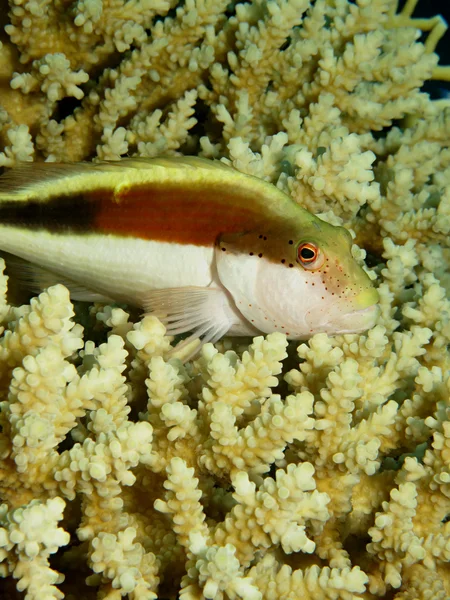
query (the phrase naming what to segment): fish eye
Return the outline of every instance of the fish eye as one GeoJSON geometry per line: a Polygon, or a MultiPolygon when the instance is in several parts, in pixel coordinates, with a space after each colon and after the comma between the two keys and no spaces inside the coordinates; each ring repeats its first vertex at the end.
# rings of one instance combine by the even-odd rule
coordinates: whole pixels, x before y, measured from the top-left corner
{"type": "Polygon", "coordinates": [[[318,269],[323,265],[324,259],[323,255],[318,246],[311,242],[303,242],[298,246],[297,251],[297,261],[306,269],[310,270],[314,270],[318,269]]]}

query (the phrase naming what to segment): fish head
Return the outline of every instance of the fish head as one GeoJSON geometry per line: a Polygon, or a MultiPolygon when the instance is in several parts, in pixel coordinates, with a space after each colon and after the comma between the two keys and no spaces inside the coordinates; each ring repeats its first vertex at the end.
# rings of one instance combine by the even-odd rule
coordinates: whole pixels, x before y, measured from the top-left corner
{"type": "Polygon", "coordinates": [[[263,231],[223,234],[216,245],[216,265],[219,279],[232,296],[238,310],[253,326],[265,333],[276,331],[284,332],[291,339],[306,339],[319,332],[331,334],[362,332],[374,326],[379,315],[378,294],[367,274],[352,255],[352,238],[348,231],[341,227],[333,226],[314,217],[309,225],[298,229],[263,231]]]}

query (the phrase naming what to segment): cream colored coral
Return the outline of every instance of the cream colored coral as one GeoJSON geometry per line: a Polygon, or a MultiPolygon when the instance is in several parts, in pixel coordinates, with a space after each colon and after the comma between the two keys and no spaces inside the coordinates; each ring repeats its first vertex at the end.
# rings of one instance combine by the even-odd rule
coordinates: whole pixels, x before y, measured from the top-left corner
{"type": "Polygon", "coordinates": [[[133,330],[127,334],[127,340],[138,350],[137,359],[147,365],[151,358],[158,355],[166,353],[170,350],[170,338],[165,337],[165,327],[154,317],[149,316],[133,326],[133,330]]]}
{"type": "Polygon", "coordinates": [[[306,208],[315,212],[321,212],[332,206],[337,214],[344,216],[355,215],[363,204],[370,200],[375,201],[379,196],[378,185],[373,180],[372,164],[376,156],[370,151],[363,152],[359,138],[354,134],[333,140],[327,149],[316,158],[306,148],[297,150],[294,160],[297,171],[296,177],[288,181],[288,188],[292,196],[306,208]],[[335,206],[336,201],[340,206],[335,206]]]}
{"type": "Polygon", "coordinates": [[[99,160],[119,160],[122,155],[126,155],[128,150],[128,144],[126,140],[126,131],[122,126],[114,130],[112,127],[105,127],[104,131],[101,138],[102,143],[98,145],[96,149],[99,160]]]}
{"type": "MultiPolygon", "coordinates": [[[[243,510],[233,509],[228,522],[225,523],[225,531],[232,523],[237,532],[230,535],[231,539],[242,539],[246,529],[250,534],[255,547],[269,548],[272,544],[280,544],[284,552],[289,553],[302,551],[308,553],[313,552],[315,546],[305,533],[305,522],[310,522],[320,529],[321,524],[326,521],[329,515],[326,507],[329,501],[328,495],[317,492],[314,477],[314,467],[306,462],[299,465],[288,465],[286,471],[276,470],[276,479],[266,478],[256,493],[255,484],[250,482],[246,473],[242,472],[232,479],[235,489],[234,497],[243,510]],[[255,521],[255,529],[249,532],[249,523],[255,521]]],[[[237,544],[244,563],[250,559],[250,548],[237,544]]],[[[223,539],[224,530],[219,527],[215,536],[216,540],[223,539]]]]}
{"type": "Polygon", "coordinates": [[[264,406],[261,414],[243,429],[239,430],[237,426],[232,407],[221,401],[215,401],[210,410],[212,447],[210,451],[204,451],[199,462],[209,470],[217,473],[221,471],[233,474],[238,470],[247,469],[252,476],[266,472],[272,462],[282,458],[286,444],[295,441],[303,441],[313,427],[313,421],[308,415],[312,413],[313,396],[307,392],[293,396],[288,396],[283,403],[280,397],[274,394],[264,406]]]}
{"type": "Polygon", "coordinates": [[[166,489],[164,501],[160,499],[156,500],[154,505],[156,510],[165,514],[171,515],[174,520],[174,530],[177,536],[178,542],[185,547],[189,547],[190,540],[195,534],[200,533],[206,536],[207,530],[203,509],[199,501],[201,497],[201,492],[197,487],[198,483],[198,479],[194,477],[194,469],[188,467],[182,458],[178,457],[171,460],[167,468],[167,479],[164,483],[164,488],[166,489]]]}
{"type": "Polygon", "coordinates": [[[165,335],[166,330],[163,324],[158,321],[155,317],[150,316],[146,316],[140,322],[133,325],[131,330],[127,331],[125,335],[127,341],[134,350],[134,355],[131,362],[130,379],[134,384],[131,391],[131,395],[138,396],[140,393],[140,388],[144,388],[146,379],[148,375],[148,365],[153,356],[161,356],[165,358],[171,350],[170,342],[173,338],[165,335]]]}
{"type": "Polygon", "coordinates": [[[258,581],[260,589],[267,600],[329,600],[329,598],[343,598],[356,597],[352,594],[363,594],[366,590],[367,577],[358,566],[351,569],[331,569],[327,567],[321,568],[315,565],[302,570],[294,570],[286,564],[280,569],[274,556],[268,553],[257,565],[250,570],[251,576],[258,581]]]}
{"type": "Polygon", "coordinates": [[[0,557],[3,577],[10,572],[18,582],[18,589],[26,590],[27,596],[30,600],[38,600],[44,596],[52,600],[65,597],[54,584],[62,583],[64,576],[49,567],[49,556],[57,552],[59,548],[68,544],[71,536],[59,526],[58,522],[62,520],[65,503],[59,496],[44,502],[37,499],[31,501],[28,505],[12,510],[8,510],[8,506],[4,504],[0,506],[0,557]]]}
{"type": "MultiPolygon", "coordinates": [[[[121,120],[132,117],[139,107],[141,115],[137,122],[133,122],[130,132],[130,140],[135,138],[133,126],[142,122],[144,115],[150,115],[165,98],[163,89],[173,87],[178,90],[177,99],[187,92],[186,102],[181,100],[174,106],[174,114],[163,128],[167,141],[167,148],[176,147],[185,136],[172,128],[192,111],[189,104],[194,100],[191,90],[199,84],[203,71],[212,63],[214,52],[208,40],[196,47],[198,41],[204,37],[210,24],[218,22],[224,3],[209,1],[205,2],[192,0],[182,7],[178,7],[176,18],[169,17],[163,22],[158,20],[151,27],[151,43],[143,44],[148,38],[143,38],[136,49],[115,69],[107,70],[96,88],[90,91],[77,114],[71,115],[64,120],[64,143],[50,152],[60,160],[79,160],[88,152],[92,152],[103,135],[103,142],[99,147],[100,155],[104,158],[118,155],[117,148],[122,153],[127,151],[124,139],[115,132],[121,120]],[[115,135],[121,137],[119,143],[115,135]]],[[[135,33],[129,30],[123,39],[117,40],[117,32],[112,40],[123,53],[126,44],[132,43],[135,33]]],[[[40,142],[43,149],[48,149],[48,123],[43,121],[40,142]]],[[[147,11],[146,18],[152,18],[152,11],[147,11]]],[[[165,9],[169,9],[169,4],[164,4],[165,9]]]]}
{"type": "Polygon", "coordinates": [[[11,87],[14,89],[20,89],[25,93],[29,93],[40,88],[47,96],[51,102],[55,102],[66,96],[73,96],[79,100],[84,96],[82,89],[77,86],[87,82],[89,78],[88,74],[82,70],[75,72],[70,71],[70,63],[63,53],[46,54],[43,58],[33,62],[34,73],[15,73],[11,81],[11,87]]]}
{"type": "Polygon", "coordinates": [[[33,160],[35,151],[33,142],[28,127],[24,124],[11,127],[9,127],[6,132],[7,143],[4,147],[4,151],[0,153],[0,166],[10,167],[14,166],[17,162],[28,162],[33,160]]]}
{"type": "MultiPolygon", "coordinates": [[[[277,185],[305,208],[353,231],[355,243],[364,247],[380,297],[381,316],[376,327],[361,335],[328,336],[321,334],[295,345],[277,333],[254,341],[226,339],[204,347],[195,361],[182,364],[163,325],[153,316],[136,317],[124,307],[97,305],[81,313],[85,331],[78,323],[66,289],[56,285],[20,308],[8,305],[5,274],[0,275],[0,491],[4,504],[0,537],[4,542],[1,575],[18,578],[31,597],[104,597],[257,598],[263,600],[380,598],[440,600],[449,596],[450,515],[449,321],[450,105],[447,99],[432,101],[420,89],[426,78],[450,76],[432,51],[445,29],[442,18],[414,19],[415,0],[408,0],[400,11],[395,0],[228,2],[220,0],[191,0],[178,7],[171,1],[80,0],[72,4],[9,1],[10,19],[1,48],[0,164],[9,167],[22,160],[115,160],[126,154],[204,154],[277,185]],[[49,551],[55,548],[65,580],[48,566],[49,551]],[[28,527],[36,516],[45,520],[47,531],[28,527]],[[25,544],[39,553],[30,560],[25,544]]],[[[365,253],[354,248],[353,255],[361,263],[365,253]]]]}
{"type": "Polygon", "coordinates": [[[145,118],[139,113],[134,117],[131,123],[131,131],[127,136],[128,141],[137,146],[138,155],[150,157],[173,154],[188,138],[189,130],[198,122],[194,116],[194,106],[197,99],[197,91],[189,90],[175,104],[163,123],[161,123],[162,111],[156,110],[145,118]]]}
{"type": "Polygon", "coordinates": [[[183,585],[188,599],[196,585],[203,587],[205,598],[231,585],[236,590],[246,590],[256,598],[260,597],[249,581],[241,580],[242,574],[234,555],[244,567],[252,560],[257,550],[265,551],[274,546],[281,546],[286,553],[302,551],[310,553],[314,550],[314,544],[305,533],[305,523],[311,523],[318,529],[328,516],[326,506],[329,500],[327,496],[316,491],[313,477],[314,469],[309,463],[297,466],[289,465],[286,471],[277,470],[276,479],[266,478],[257,491],[243,470],[231,478],[235,489],[233,496],[237,504],[231,511],[224,523],[217,526],[210,532],[205,522],[205,516],[199,503],[200,491],[195,488],[199,480],[192,479],[192,469],[188,469],[182,458],[172,460],[167,470],[168,479],[164,485],[168,491],[165,501],[159,500],[155,502],[155,509],[171,516],[179,542],[188,549],[193,561],[197,566],[196,570],[189,571],[183,585]],[[224,560],[230,560],[238,578],[232,582],[221,574],[221,569],[215,563],[222,555],[224,560]],[[205,554],[214,563],[209,566],[205,564],[205,554]]]}
{"type": "Polygon", "coordinates": [[[155,557],[150,553],[146,553],[141,544],[134,542],[136,531],[131,526],[116,535],[105,533],[101,533],[91,541],[92,551],[90,559],[94,573],[103,573],[103,578],[110,580],[112,588],[118,590],[121,595],[127,595],[132,599],[154,600],[158,597],[153,590],[155,583],[155,557]]]}
{"type": "Polygon", "coordinates": [[[196,437],[197,433],[197,411],[189,408],[185,403],[188,394],[185,384],[190,379],[181,363],[175,360],[167,363],[160,357],[153,357],[149,364],[149,377],[146,381],[149,399],[148,406],[148,412],[143,414],[142,418],[147,418],[153,425],[157,425],[159,430],[166,429],[167,440],[172,441],[183,438],[187,435],[196,437]]]}
{"type": "MultiPolygon", "coordinates": [[[[147,478],[153,487],[162,485],[156,476],[167,463],[166,495],[156,493],[155,509],[171,516],[179,545],[184,548],[190,565],[198,564],[198,576],[191,570],[181,583],[186,597],[202,588],[205,594],[231,593],[266,594],[264,584],[253,577],[246,567],[257,549],[269,554],[278,545],[286,552],[316,552],[342,565],[320,575],[330,589],[341,580],[342,589],[363,591],[367,576],[353,567],[349,559],[327,546],[326,536],[336,537],[337,519],[345,519],[352,500],[355,510],[383,513],[383,495],[373,496],[373,503],[362,507],[356,474],[367,477],[366,488],[379,469],[379,453],[386,453],[399,439],[413,441],[424,434],[424,427],[435,428],[440,421],[413,424],[406,408],[404,425],[398,412],[387,413],[396,403],[387,401],[379,411],[378,399],[390,393],[374,387],[385,377],[394,390],[402,368],[405,374],[417,373],[417,388],[424,400],[414,400],[417,410],[422,410],[428,394],[435,394],[443,379],[423,365],[416,370],[424,341],[419,327],[416,335],[396,334],[395,354],[389,347],[388,338],[380,326],[363,337],[345,336],[332,340],[321,334],[299,349],[304,360],[300,372],[291,371],[288,380],[304,390],[282,402],[270,392],[285,355],[285,338],[278,333],[256,341],[242,358],[231,351],[221,355],[207,345],[193,369],[151,354],[168,348],[163,329],[154,318],[144,318],[144,325],[132,327],[121,308],[96,313],[103,324],[122,332],[122,336],[110,335],[108,342],[96,348],[92,343],[85,344],[77,374],[69,368],[71,398],[84,389],[89,413],[85,428],[73,428],[74,436],[83,442],[62,453],[56,465],[46,458],[61,492],[69,499],[76,490],[84,496],[83,504],[86,515],[78,532],[81,539],[90,540],[92,557],[105,540],[119,552],[123,532],[139,523],[138,513],[124,511],[122,487],[138,490],[147,478]],[[149,401],[141,423],[129,423],[123,375],[127,359],[123,339],[126,335],[144,354],[141,359],[149,370],[148,385],[149,401]],[[223,521],[207,522],[201,500],[203,493],[210,493],[216,461],[235,487],[233,502],[218,495],[217,507],[226,514],[223,521]],[[234,461],[243,456],[245,463],[235,466],[221,462],[232,447],[222,436],[228,431],[224,418],[219,418],[224,407],[243,422],[236,432],[250,443],[248,449],[227,455],[234,461]],[[174,442],[198,449],[202,439],[216,445],[207,462],[186,464],[179,456],[160,460],[174,442]],[[373,400],[360,402],[361,377],[355,386],[350,385],[356,367],[370,369],[374,360],[385,366],[374,376],[373,400]],[[331,408],[337,400],[349,403],[346,410],[357,417],[358,426],[339,435],[331,414],[346,414],[342,409],[324,415],[321,401],[331,408]],[[264,471],[275,460],[286,464],[271,477],[252,483],[243,467],[251,473],[254,450],[264,471]],[[194,376],[204,380],[199,413],[188,406],[194,376]],[[345,465],[344,478],[333,483],[332,465],[345,465]],[[370,455],[370,430],[377,429],[375,454],[370,455]],[[153,444],[149,419],[156,431],[156,441],[166,438],[169,445],[153,444]],[[316,468],[300,459],[306,449],[316,468]],[[111,517],[108,525],[102,524],[101,513],[106,510],[111,517]],[[400,438],[398,428],[409,426],[411,432],[400,438]],[[290,462],[297,444],[299,450],[294,463],[290,462]],[[386,367],[392,362],[400,371],[386,367]],[[219,396],[209,403],[209,394],[219,396]],[[235,396],[223,394],[229,388],[235,396]],[[251,530],[245,525],[254,520],[251,530]],[[318,440],[328,435],[328,442],[318,440]],[[228,578],[228,570],[236,574],[228,578]]],[[[101,579],[90,579],[91,583],[113,581],[118,590],[142,589],[142,594],[155,593],[157,562],[141,550],[145,537],[130,545],[130,567],[126,556],[110,567],[102,560],[91,559],[101,579]]],[[[439,546],[441,561],[446,558],[446,538],[432,533],[422,544],[415,515],[411,512],[413,535],[418,551],[426,560],[439,546]]],[[[407,580],[409,567],[417,564],[419,553],[408,562],[400,552],[396,569],[386,567],[385,584],[371,577],[372,589],[398,581],[398,573],[407,580]]],[[[42,409],[35,403],[36,420],[22,426],[27,443],[38,444],[42,409]]],[[[409,468],[418,480],[417,499],[428,492],[428,472],[409,468]]],[[[441,438],[435,432],[435,454],[425,460],[436,471],[441,438]]],[[[36,357],[48,355],[55,370],[54,345],[42,347],[36,357]]],[[[293,580],[318,577],[320,572],[299,569],[293,580]]],[[[374,544],[383,530],[383,522],[376,520],[373,532],[374,544]]],[[[71,332],[70,322],[57,319],[54,325],[71,332]]],[[[374,554],[383,566],[384,554],[374,545],[374,554]]],[[[371,377],[365,375],[363,389],[370,389],[371,377]]],[[[395,534],[388,543],[397,548],[395,534]]],[[[27,320],[29,312],[22,309],[22,319],[27,320]]],[[[52,297],[43,295],[43,303],[52,297]]],[[[392,478],[380,478],[387,484],[392,478]]]]}
{"type": "MultiPolygon", "coordinates": [[[[67,496],[73,497],[73,491],[77,484],[83,493],[90,493],[96,486],[101,493],[102,485],[108,478],[112,485],[133,485],[136,479],[130,468],[137,466],[140,461],[150,462],[152,431],[150,424],[144,423],[133,424],[129,423],[120,427],[116,431],[108,433],[98,433],[95,441],[91,438],[87,438],[83,444],[75,444],[73,448],[62,455],[55,469],[55,479],[59,482],[61,488],[67,496]]],[[[100,427],[104,427],[104,413],[96,413],[93,417],[93,428],[99,423],[100,427]]]]}
{"type": "MultiPolygon", "coordinates": [[[[231,543],[223,547],[217,546],[208,547],[199,535],[192,534],[191,538],[192,542],[190,548],[191,552],[196,556],[195,569],[198,573],[198,585],[202,590],[204,599],[221,600],[228,597],[239,598],[245,600],[262,600],[262,595],[250,577],[243,577],[241,565],[235,555],[236,549],[231,543]]],[[[190,585],[182,590],[180,597],[184,600],[193,600],[198,597],[194,586],[190,585]]]]}
{"type": "Polygon", "coordinates": [[[59,347],[50,345],[40,351],[36,357],[29,355],[24,358],[22,367],[15,368],[10,389],[9,410],[4,410],[3,415],[8,421],[3,427],[3,433],[8,432],[12,440],[12,450],[10,456],[15,462],[19,473],[31,472],[32,465],[44,462],[50,450],[58,445],[65,437],[68,431],[76,425],[76,418],[84,415],[83,399],[79,396],[70,394],[66,397],[65,390],[68,383],[73,383],[77,373],[74,366],[65,361],[59,347]]]}
{"type": "Polygon", "coordinates": [[[372,541],[368,546],[369,553],[377,553],[382,562],[385,582],[395,588],[401,587],[401,569],[421,560],[426,556],[421,540],[412,532],[412,519],[416,511],[416,491],[415,486],[412,482],[408,482],[391,491],[391,501],[383,503],[383,512],[377,513],[374,528],[369,529],[372,541]],[[395,562],[384,550],[388,548],[400,554],[395,562]]]}
{"type": "Polygon", "coordinates": [[[241,359],[233,352],[228,352],[223,355],[217,352],[211,344],[206,344],[202,350],[202,356],[196,364],[196,368],[209,386],[202,389],[202,410],[210,410],[213,404],[218,400],[230,405],[235,416],[251,411],[251,404],[254,399],[258,398],[263,400],[271,395],[271,389],[277,382],[276,376],[281,372],[281,360],[285,358],[287,341],[283,334],[273,333],[266,338],[260,337],[254,338],[253,343],[248,351],[244,353],[241,359]]]}
{"type": "Polygon", "coordinates": [[[38,297],[32,299],[30,305],[11,311],[8,324],[8,331],[2,339],[1,344],[1,362],[3,371],[7,368],[11,369],[19,365],[24,356],[29,354],[34,355],[42,348],[52,343],[61,347],[62,352],[68,357],[81,347],[81,335],[82,329],[80,325],[76,325],[72,319],[74,314],[72,306],[69,301],[69,292],[63,285],[56,285],[44,292],[38,297]]]}
{"type": "MultiPolygon", "coordinates": [[[[226,163],[231,164],[240,171],[269,181],[276,180],[280,175],[282,170],[281,165],[286,156],[285,148],[287,141],[287,136],[284,132],[280,132],[275,135],[266,139],[266,143],[261,148],[261,153],[253,152],[250,148],[250,144],[239,137],[232,138],[228,144],[230,160],[223,159],[226,163]]],[[[217,149],[208,152],[208,143],[207,138],[200,139],[205,156],[215,156],[217,149]]]]}
{"type": "Polygon", "coordinates": [[[142,43],[146,40],[145,27],[149,25],[156,12],[165,13],[170,7],[170,3],[163,0],[151,3],[145,0],[128,3],[105,0],[81,0],[75,3],[73,11],[67,11],[63,5],[43,4],[33,0],[22,9],[20,3],[13,0],[11,4],[11,24],[7,26],[7,32],[15,44],[22,49],[23,63],[33,59],[40,58],[50,50],[64,51],[81,66],[89,66],[105,60],[117,49],[120,53],[128,49],[132,43],[142,43]]]}

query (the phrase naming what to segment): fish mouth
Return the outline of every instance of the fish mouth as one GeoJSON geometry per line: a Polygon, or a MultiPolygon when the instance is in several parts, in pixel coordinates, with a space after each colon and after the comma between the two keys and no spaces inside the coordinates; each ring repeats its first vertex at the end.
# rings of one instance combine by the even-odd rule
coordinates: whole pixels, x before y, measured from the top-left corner
{"type": "Polygon", "coordinates": [[[330,324],[336,326],[336,333],[342,334],[347,333],[357,333],[365,331],[374,327],[381,313],[381,310],[378,304],[374,304],[365,308],[341,315],[335,322],[330,324]]]}
{"type": "Polygon", "coordinates": [[[358,333],[363,332],[374,327],[380,315],[381,310],[378,304],[372,304],[363,308],[345,313],[337,311],[333,313],[328,313],[328,318],[324,319],[319,322],[314,322],[314,315],[311,311],[306,317],[306,321],[310,326],[314,333],[323,332],[333,335],[335,334],[358,333]]]}

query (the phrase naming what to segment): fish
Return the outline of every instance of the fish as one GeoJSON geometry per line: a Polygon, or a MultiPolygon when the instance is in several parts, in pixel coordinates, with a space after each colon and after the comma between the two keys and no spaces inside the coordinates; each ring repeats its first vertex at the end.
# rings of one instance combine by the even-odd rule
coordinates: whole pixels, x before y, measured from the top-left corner
{"type": "Polygon", "coordinates": [[[34,292],[60,282],[68,287],[73,300],[119,302],[138,307],[162,320],[169,335],[190,333],[187,341],[216,342],[225,335],[250,336],[280,331],[290,339],[307,339],[316,333],[339,334],[365,331],[375,324],[379,312],[377,291],[365,271],[352,256],[352,237],[345,228],[331,225],[304,209],[280,189],[268,182],[240,172],[220,161],[186,156],[169,158],[125,158],[118,161],[91,163],[22,163],[0,176],[0,251],[6,252],[8,268],[26,288],[34,292]]]}

